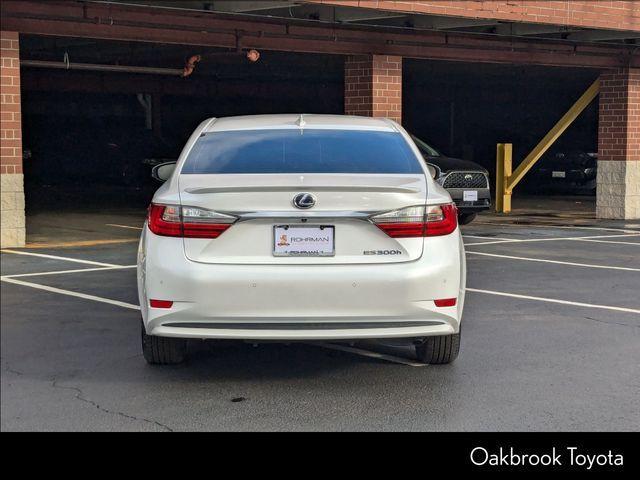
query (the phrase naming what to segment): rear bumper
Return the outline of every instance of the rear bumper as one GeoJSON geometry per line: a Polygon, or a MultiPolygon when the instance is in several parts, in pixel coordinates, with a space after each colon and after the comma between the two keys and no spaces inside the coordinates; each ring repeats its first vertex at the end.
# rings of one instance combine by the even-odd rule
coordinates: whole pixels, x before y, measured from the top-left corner
{"type": "Polygon", "coordinates": [[[447,236],[427,238],[423,255],[419,260],[401,263],[340,265],[238,265],[204,264],[191,261],[185,258],[181,239],[156,236],[145,229],[139,249],[138,282],[143,321],[148,334],[168,337],[261,340],[326,340],[384,338],[405,338],[452,334],[459,330],[464,300],[465,269],[463,248],[459,231],[447,236]],[[161,309],[148,307],[150,298],[174,301],[171,309],[161,309]],[[454,297],[458,299],[455,307],[436,307],[433,299],[454,297]]]}
{"type": "Polygon", "coordinates": [[[467,204],[468,202],[464,204],[460,203],[461,204],[456,204],[459,214],[475,213],[486,210],[490,209],[491,205],[490,202],[483,203],[470,205],[467,204]]]}
{"type": "Polygon", "coordinates": [[[483,189],[447,189],[457,207],[459,212],[464,213],[471,213],[486,210],[491,207],[491,197],[489,188],[483,189]],[[477,201],[464,201],[464,191],[477,191],[478,198],[477,201]]]}
{"type": "Polygon", "coordinates": [[[352,340],[387,338],[417,338],[438,335],[447,335],[457,333],[453,326],[446,322],[428,327],[409,327],[359,328],[355,329],[342,327],[337,321],[334,329],[307,330],[301,331],[294,325],[289,329],[218,328],[213,322],[208,328],[194,328],[174,327],[162,325],[156,327],[151,330],[150,334],[159,336],[200,339],[225,339],[242,340],[287,341],[352,340]]]}

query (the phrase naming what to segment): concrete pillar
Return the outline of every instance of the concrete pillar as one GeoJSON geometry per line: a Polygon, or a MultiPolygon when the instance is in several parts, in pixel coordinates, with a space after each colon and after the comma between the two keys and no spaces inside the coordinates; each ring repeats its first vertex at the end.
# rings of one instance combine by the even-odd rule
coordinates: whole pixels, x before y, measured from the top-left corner
{"type": "Polygon", "coordinates": [[[601,76],[601,88],[599,100],[599,122],[598,159],[596,213],[598,218],[615,219],[640,219],[640,68],[622,68],[605,72],[601,76]]]}
{"type": "Polygon", "coordinates": [[[0,201],[1,205],[0,214],[0,247],[20,247],[25,245],[25,216],[24,187],[22,163],[22,138],[21,115],[19,48],[19,40],[18,33],[12,32],[0,31],[0,167],[0,201]]]}
{"type": "Polygon", "coordinates": [[[402,114],[402,57],[382,55],[358,55],[349,56],[345,62],[345,114],[378,117],[387,117],[401,124],[402,114]]]}

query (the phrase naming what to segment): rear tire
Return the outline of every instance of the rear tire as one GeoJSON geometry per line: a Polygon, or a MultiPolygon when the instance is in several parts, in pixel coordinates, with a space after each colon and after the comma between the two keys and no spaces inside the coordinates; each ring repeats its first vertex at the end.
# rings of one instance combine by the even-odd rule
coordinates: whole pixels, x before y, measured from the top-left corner
{"type": "Polygon", "coordinates": [[[477,214],[475,213],[470,213],[466,214],[460,214],[458,219],[458,223],[461,225],[466,225],[470,223],[476,218],[477,214]]]}
{"type": "Polygon", "coordinates": [[[419,360],[424,363],[429,364],[447,364],[452,362],[458,357],[460,346],[460,333],[440,336],[427,337],[423,343],[416,346],[416,353],[419,360]]]}
{"type": "Polygon", "coordinates": [[[146,333],[144,325],[142,325],[141,332],[142,347],[143,355],[147,363],[154,365],[173,365],[182,363],[186,355],[186,340],[179,338],[162,337],[150,335],[146,333]]]}

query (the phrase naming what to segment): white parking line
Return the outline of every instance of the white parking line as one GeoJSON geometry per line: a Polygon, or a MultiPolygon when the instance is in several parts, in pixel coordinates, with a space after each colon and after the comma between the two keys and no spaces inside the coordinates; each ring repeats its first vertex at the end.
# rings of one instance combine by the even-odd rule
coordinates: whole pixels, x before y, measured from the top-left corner
{"type": "Polygon", "coordinates": [[[489,241],[487,242],[479,242],[469,243],[465,243],[465,246],[485,245],[491,245],[507,243],[519,243],[510,241],[509,242],[505,241],[489,241]]]}
{"type": "MultiPolygon", "coordinates": [[[[466,243],[465,246],[480,245],[489,245],[509,243],[543,242],[556,241],[578,241],[594,239],[614,238],[625,237],[640,237],[640,233],[633,234],[600,235],[574,237],[562,237],[546,238],[524,239],[505,239],[493,241],[470,243],[466,243]]],[[[477,238],[492,238],[490,237],[474,237],[477,238]]]]}
{"type": "Polygon", "coordinates": [[[628,242],[616,241],[604,240],[590,239],[585,238],[583,239],[574,239],[578,241],[589,242],[606,243],[613,244],[632,245],[637,247],[640,246],[640,243],[636,242],[628,242]]]}
{"type": "Polygon", "coordinates": [[[63,289],[42,285],[15,279],[14,278],[0,277],[0,281],[28,287],[64,295],[100,302],[134,310],[140,310],[140,307],[137,305],[110,299],[63,289]]]}
{"type": "Polygon", "coordinates": [[[128,265],[126,266],[100,267],[95,268],[75,269],[71,270],[53,271],[30,273],[5,275],[0,278],[17,278],[37,276],[51,275],[64,274],[79,273],[101,271],[115,270],[136,268],[138,265],[128,265]]]}
{"type": "Polygon", "coordinates": [[[469,254],[510,259],[515,260],[536,262],[545,263],[559,264],[573,266],[590,268],[607,269],[615,270],[632,271],[640,272],[640,268],[622,267],[599,265],[578,263],[545,259],[541,259],[528,257],[522,257],[481,252],[465,251],[469,254]]]}
{"type": "Polygon", "coordinates": [[[602,231],[614,231],[626,233],[639,233],[638,230],[623,229],[617,228],[599,227],[577,226],[570,226],[548,225],[521,224],[503,223],[481,222],[474,222],[475,225],[502,226],[507,226],[523,228],[542,228],[565,229],[599,230],[602,231]]]}
{"type": "Polygon", "coordinates": [[[77,259],[68,257],[64,257],[38,253],[22,251],[18,251],[9,249],[2,249],[0,252],[21,255],[32,256],[51,259],[78,263],[106,267],[119,267],[123,265],[118,265],[93,261],[77,259]]]}
{"type": "Polygon", "coordinates": [[[384,354],[368,350],[335,344],[327,343],[309,343],[309,345],[321,346],[319,347],[335,350],[342,351],[355,354],[366,357],[378,359],[415,367],[424,367],[429,365],[420,362],[409,360],[411,359],[384,354]]]}
{"type": "Polygon", "coordinates": [[[567,305],[589,308],[600,309],[640,314],[640,310],[622,307],[609,306],[562,300],[516,294],[504,292],[493,291],[470,288],[466,288],[466,291],[485,294],[530,300],[567,305]]]}
{"type": "Polygon", "coordinates": [[[489,240],[496,240],[508,242],[511,241],[517,241],[517,239],[512,239],[501,237],[490,236],[486,235],[487,236],[476,235],[462,234],[463,238],[475,238],[489,240]]]}
{"type": "Polygon", "coordinates": [[[104,224],[107,226],[122,228],[129,229],[139,230],[143,230],[143,227],[132,226],[116,224],[104,224]]]}

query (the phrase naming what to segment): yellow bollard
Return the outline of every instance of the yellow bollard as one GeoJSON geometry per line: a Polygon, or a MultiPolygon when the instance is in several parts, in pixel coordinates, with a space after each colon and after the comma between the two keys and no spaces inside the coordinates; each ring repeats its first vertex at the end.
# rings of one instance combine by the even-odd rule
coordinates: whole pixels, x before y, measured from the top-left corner
{"type": "Polygon", "coordinates": [[[495,209],[496,213],[503,213],[503,196],[504,174],[504,144],[497,144],[496,159],[495,199],[495,209]]]}
{"type": "Polygon", "coordinates": [[[497,144],[496,182],[495,207],[496,213],[510,213],[511,209],[511,195],[512,191],[507,188],[512,172],[512,144],[497,144]]]}
{"type": "Polygon", "coordinates": [[[503,179],[503,213],[507,214],[511,212],[511,205],[512,189],[508,187],[511,179],[512,173],[512,144],[504,144],[504,156],[503,179]]]}

